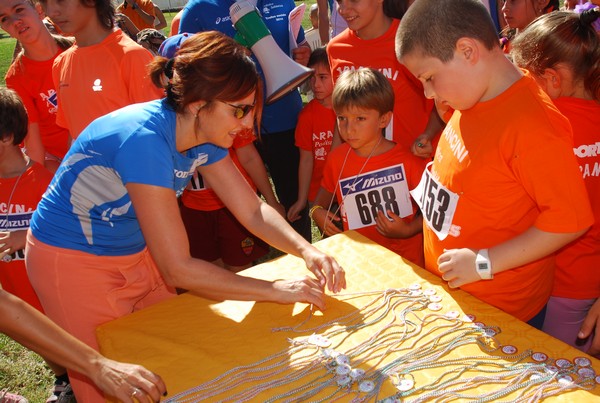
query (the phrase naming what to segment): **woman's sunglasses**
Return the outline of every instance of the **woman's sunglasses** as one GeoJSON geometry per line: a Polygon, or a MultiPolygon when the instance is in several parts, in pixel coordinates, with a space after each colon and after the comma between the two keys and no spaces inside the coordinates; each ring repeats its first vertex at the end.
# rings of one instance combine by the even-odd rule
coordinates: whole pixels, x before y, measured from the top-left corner
{"type": "Polygon", "coordinates": [[[255,103],[254,103],[250,105],[236,105],[228,103],[229,102],[219,101],[221,102],[233,108],[234,108],[234,117],[241,120],[253,110],[255,106],[255,103]]]}

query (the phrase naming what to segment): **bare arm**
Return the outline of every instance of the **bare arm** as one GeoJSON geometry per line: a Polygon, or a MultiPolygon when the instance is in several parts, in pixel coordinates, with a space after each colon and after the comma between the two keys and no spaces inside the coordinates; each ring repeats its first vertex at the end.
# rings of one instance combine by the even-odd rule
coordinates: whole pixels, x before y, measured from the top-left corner
{"type": "Polygon", "coordinates": [[[298,173],[298,199],[290,208],[287,216],[289,221],[293,222],[300,219],[299,213],[307,204],[314,162],[313,159],[313,155],[311,151],[300,149],[300,157],[298,173]]]}
{"type": "Polygon", "coordinates": [[[334,195],[326,190],[321,186],[315,199],[314,206],[320,206],[324,208],[313,207],[312,219],[324,235],[331,236],[343,232],[333,222],[340,222],[340,217],[334,214],[334,212],[328,212],[327,210],[334,195]]]}
{"type": "Polygon", "coordinates": [[[45,148],[42,142],[38,123],[30,123],[28,126],[28,131],[26,136],[24,140],[24,144],[27,151],[27,155],[33,160],[41,165],[45,165],[45,148]]]}
{"type": "Polygon", "coordinates": [[[155,5],[154,8],[155,15],[159,22],[153,27],[157,30],[161,30],[166,27],[167,27],[167,23],[165,17],[163,13],[158,6],[155,5]]]}
{"type": "Polygon", "coordinates": [[[131,394],[136,388],[140,390],[136,395],[141,401],[146,401],[147,396],[153,401],[160,401],[160,396],[166,393],[166,386],[159,376],[138,365],[126,364],[110,360],[64,331],[48,318],[18,298],[0,289],[0,331],[22,344],[50,360],[88,376],[105,393],[127,403],[132,402],[131,394]]]}
{"type": "MultiPolygon", "coordinates": [[[[553,233],[540,230],[531,226],[527,231],[511,239],[489,249],[489,256],[493,274],[495,274],[518,267],[544,257],[552,253],[581,236],[587,229],[573,233],[553,233]]],[[[464,248],[448,250],[441,254],[438,260],[439,270],[443,274],[442,278],[448,282],[449,286],[454,288],[480,280],[475,268],[476,250],[464,248]]]]}
{"type": "Polygon", "coordinates": [[[309,270],[313,272],[323,286],[327,285],[331,291],[338,292],[345,287],[345,276],[335,259],[319,251],[309,243],[292,228],[283,217],[257,197],[230,160],[228,157],[225,161],[198,168],[200,172],[227,207],[245,227],[264,240],[275,247],[287,253],[303,258],[309,270]]]}
{"type": "Polygon", "coordinates": [[[326,45],[329,41],[330,31],[330,27],[329,6],[327,0],[317,0],[318,10],[318,15],[319,25],[318,27],[322,45],[326,45]]]}
{"type": "Polygon", "coordinates": [[[155,16],[146,12],[140,8],[141,7],[137,4],[137,0],[130,0],[128,1],[132,3],[132,7],[134,7],[134,11],[140,16],[145,23],[151,26],[155,26],[154,25],[155,16]]]}
{"type": "Polygon", "coordinates": [[[237,156],[242,166],[246,171],[256,186],[258,190],[263,196],[268,204],[276,210],[280,215],[285,216],[285,208],[279,202],[274,192],[268,177],[265,166],[254,144],[250,143],[245,146],[237,149],[236,150],[237,156]]]}

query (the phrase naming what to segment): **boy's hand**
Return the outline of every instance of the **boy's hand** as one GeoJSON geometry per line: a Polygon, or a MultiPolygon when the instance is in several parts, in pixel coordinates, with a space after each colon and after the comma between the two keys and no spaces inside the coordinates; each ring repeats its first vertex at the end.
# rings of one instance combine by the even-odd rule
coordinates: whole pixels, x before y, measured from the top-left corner
{"type": "Polygon", "coordinates": [[[431,158],[433,154],[433,147],[429,138],[429,134],[420,134],[415,140],[411,148],[411,152],[416,156],[422,158],[431,158]]]}
{"type": "Polygon", "coordinates": [[[482,279],[476,271],[476,251],[466,248],[456,249],[446,250],[438,257],[438,268],[442,275],[442,279],[448,282],[449,287],[453,288],[457,288],[463,285],[473,283],[482,279]]]}
{"type": "Polygon", "coordinates": [[[384,211],[379,210],[376,219],[376,228],[379,233],[386,237],[391,238],[407,238],[413,235],[411,227],[399,216],[393,213],[393,211],[387,210],[387,215],[392,218],[390,219],[382,212],[384,211]]]}
{"type": "Polygon", "coordinates": [[[341,223],[341,218],[323,208],[318,208],[313,214],[313,219],[317,225],[325,235],[330,236],[344,232],[334,223],[341,223]]]}
{"type": "Polygon", "coordinates": [[[299,200],[298,200],[290,207],[287,213],[287,218],[289,222],[294,222],[301,218],[299,214],[299,212],[303,210],[306,204],[304,201],[304,203],[299,200]]]}

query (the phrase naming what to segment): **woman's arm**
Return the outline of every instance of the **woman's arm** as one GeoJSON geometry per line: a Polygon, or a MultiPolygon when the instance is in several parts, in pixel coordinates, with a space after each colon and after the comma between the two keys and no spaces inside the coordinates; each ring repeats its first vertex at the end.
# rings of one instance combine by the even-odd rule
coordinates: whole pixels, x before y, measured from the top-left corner
{"type": "Polygon", "coordinates": [[[291,227],[283,217],[257,197],[230,160],[230,158],[214,164],[197,168],[227,207],[246,228],[273,246],[287,253],[304,258],[308,268],[316,275],[323,287],[326,283],[331,291],[338,292],[345,287],[345,278],[344,273],[335,260],[319,251],[310,244],[291,227]]]}
{"type": "Polygon", "coordinates": [[[86,375],[105,393],[127,403],[133,402],[131,395],[137,388],[136,397],[141,401],[146,401],[147,397],[154,401],[159,401],[161,395],[166,394],[166,386],[159,376],[138,365],[121,363],[108,359],[75,338],[60,328],[48,318],[18,298],[0,289],[0,332],[4,333],[26,347],[51,360],[68,368],[86,375]]]}

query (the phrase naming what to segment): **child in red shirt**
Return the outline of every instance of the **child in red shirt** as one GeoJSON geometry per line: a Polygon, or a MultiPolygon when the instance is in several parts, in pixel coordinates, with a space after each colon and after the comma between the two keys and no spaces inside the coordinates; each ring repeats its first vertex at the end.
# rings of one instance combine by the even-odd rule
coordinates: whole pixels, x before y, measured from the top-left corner
{"type": "Polygon", "coordinates": [[[485,7],[479,0],[419,0],[409,8],[397,33],[396,50],[398,57],[423,84],[426,96],[455,110],[441,136],[432,165],[424,173],[422,181],[413,194],[424,215],[425,268],[441,277],[453,288],[460,287],[483,301],[507,312],[541,329],[545,307],[551,292],[554,269],[554,252],[582,235],[594,221],[585,188],[572,149],[572,134],[568,120],[561,115],[531,76],[522,72],[507,59],[498,45],[496,31],[485,7]]]}
{"type": "Polygon", "coordinates": [[[341,219],[331,207],[335,197],[340,207],[344,230],[355,230],[418,265],[423,265],[422,230],[421,217],[408,192],[417,185],[425,164],[424,160],[415,156],[399,144],[385,138],[383,132],[392,116],[394,105],[394,92],[392,86],[382,73],[370,68],[360,68],[342,73],[335,86],[332,98],[340,135],[345,143],[330,152],[325,166],[321,186],[310,215],[325,235],[332,235],[342,232],[333,222],[341,219]]]}
{"type": "Polygon", "coordinates": [[[600,72],[598,65],[600,58],[600,40],[591,24],[600,17],[600,8],[579,14],[571,12],[559,11],[537,18],[513,43],[512,56],[516,64],[531,71],[540,85],[553,100],[560,112],[569,119],[573,130],[573,147],[595,216],[595,223],[582,237],[559,250],[556,256],[556,267],[554,284],[548,305],[543,330],[569,344],[593,355],[600,354],[600,301],[600,234],[600,151],[599,147],[600,113],[600,72]]]}
{"type": "Polygon", "coordinates": [[[333,86],[327,54],[324,48],[318,48],[312,52],[307,66],[314,69],[315,73],[311,79],[310,84],[314,97],[303,109],[300,113],[295,133],[295,145],[300,149],[300,159],[298,173],[298,199],[288,210],[287,217],[290,222],[298,220],[302,211],[308,204],[312,205],[320,186],[324,165],[332,143],[336,118],[331,101],[333,86]]]}

